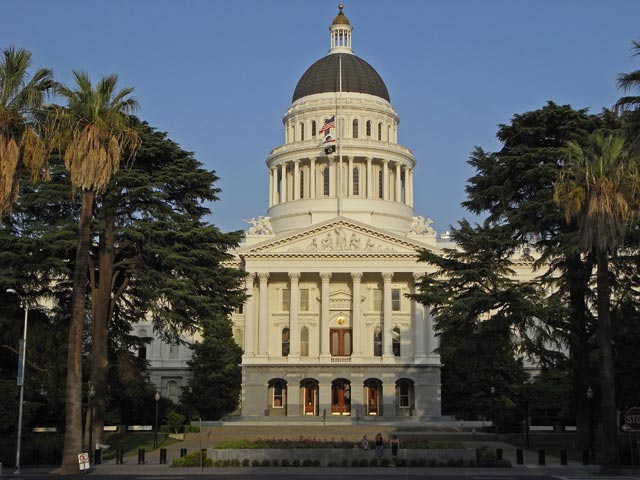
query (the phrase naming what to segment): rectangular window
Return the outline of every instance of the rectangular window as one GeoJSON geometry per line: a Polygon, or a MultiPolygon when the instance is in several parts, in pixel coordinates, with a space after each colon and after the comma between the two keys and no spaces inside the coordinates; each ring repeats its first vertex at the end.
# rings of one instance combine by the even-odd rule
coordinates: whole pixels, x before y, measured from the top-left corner
{"type": "Polygon", "coordinates": [[[382,291],[379,289],[374,289],[373,292],[373,310],[379,312],[383,311],[382,310],[382,291]]]}
{"type": "Polygon", "coordinates": [[[243,314],[244,312],[244,304],[240,304],[242,305],[238,306],[237,311],[238,314],[243,314]]]}
{"type": "Polygon", "coordinates": [[[396,312],[401,310],[401,290],[395,288],[391,290],[392,296],[392,311],[396,311],[396,312]]]}
{"type": "Polygon", "coordinates": [[[290,289],[283,289],[282,292],[282,310],[285,311],[289,311],[290,309],[290,289]]]}
{"type": "Polygon", "coordinates": [[[300,289],[300,311],[304,312],[309,311],[309,289],[300,289]]]}

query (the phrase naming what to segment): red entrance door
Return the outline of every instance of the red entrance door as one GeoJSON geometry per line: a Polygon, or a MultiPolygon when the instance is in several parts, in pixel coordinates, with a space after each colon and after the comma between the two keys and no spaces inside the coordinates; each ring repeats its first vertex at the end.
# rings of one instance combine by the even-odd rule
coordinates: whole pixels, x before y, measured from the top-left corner
{"type": "Polygon", "coordinates": [[[304,402],[305,400],[304,409],[304,415],[315,415],[315,411],[316,397],[315,392],[316,392],[314,384],[306,384],[304,387],[304,402]]]}
{"type": "Polygon", "coordinates": [[[377,386],[369,386],[367,389],[367,415],[378,415],[378,391],[377,386]]]}
{"type": "Polygon", "coordinates": [[[350,394],[350,385],[348,381],[342,380],[337,380],[332,383],[332,398],[331,413],[335,415],[350,415],[350,407],[351,403],[350,394]]]}
{"type": "Polygon", "coordinates": [[[341,328],[339,329],[330,329],[330,347],[332,356],[350,356],[352,351],[352,329],[341,328]]]}

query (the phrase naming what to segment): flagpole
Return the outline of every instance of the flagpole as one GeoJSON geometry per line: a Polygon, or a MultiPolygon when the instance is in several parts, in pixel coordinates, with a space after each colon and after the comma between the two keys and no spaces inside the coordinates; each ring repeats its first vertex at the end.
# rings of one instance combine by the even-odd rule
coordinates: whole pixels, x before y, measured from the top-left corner
{"type": "Polygon", "coordinates": [[[342,79],[342,56],[339,56],[339,93],[337,109],[337,121],[336,136],[338,159],[338,173],[337,204],[338,216],[342,215],[341,193],[342,185],[342,166],[341,143],[341,137],[340,135],[342,123],[341,113],[342,79]]]}

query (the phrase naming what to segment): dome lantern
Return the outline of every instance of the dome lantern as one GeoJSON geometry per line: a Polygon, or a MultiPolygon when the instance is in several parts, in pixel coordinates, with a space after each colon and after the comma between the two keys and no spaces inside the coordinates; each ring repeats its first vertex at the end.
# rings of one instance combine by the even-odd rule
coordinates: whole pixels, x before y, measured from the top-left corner
{"type": "Polygon", "coordinates": [[[329,29],[330,31],[330,48],[329,53],[353,53],[351,45],[352,35],[352,31],[353,29],[349,21],[342,11],[344,7],[343,4],[339,4],[339,13],[334,19],[329,29]]]}

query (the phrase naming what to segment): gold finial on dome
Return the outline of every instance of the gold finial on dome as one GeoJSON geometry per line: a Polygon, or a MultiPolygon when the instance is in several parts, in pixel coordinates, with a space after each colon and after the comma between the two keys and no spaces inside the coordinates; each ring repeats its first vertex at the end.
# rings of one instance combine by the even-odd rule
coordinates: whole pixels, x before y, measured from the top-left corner
{"type": "Polygon", "coordinates": [[[332,25],[350,25],[350,23],[346,16],[344,15],[343,11],[344,5],[342,4],[338,4],[339,11],[338,15],[333,19],[332,25]]]}

